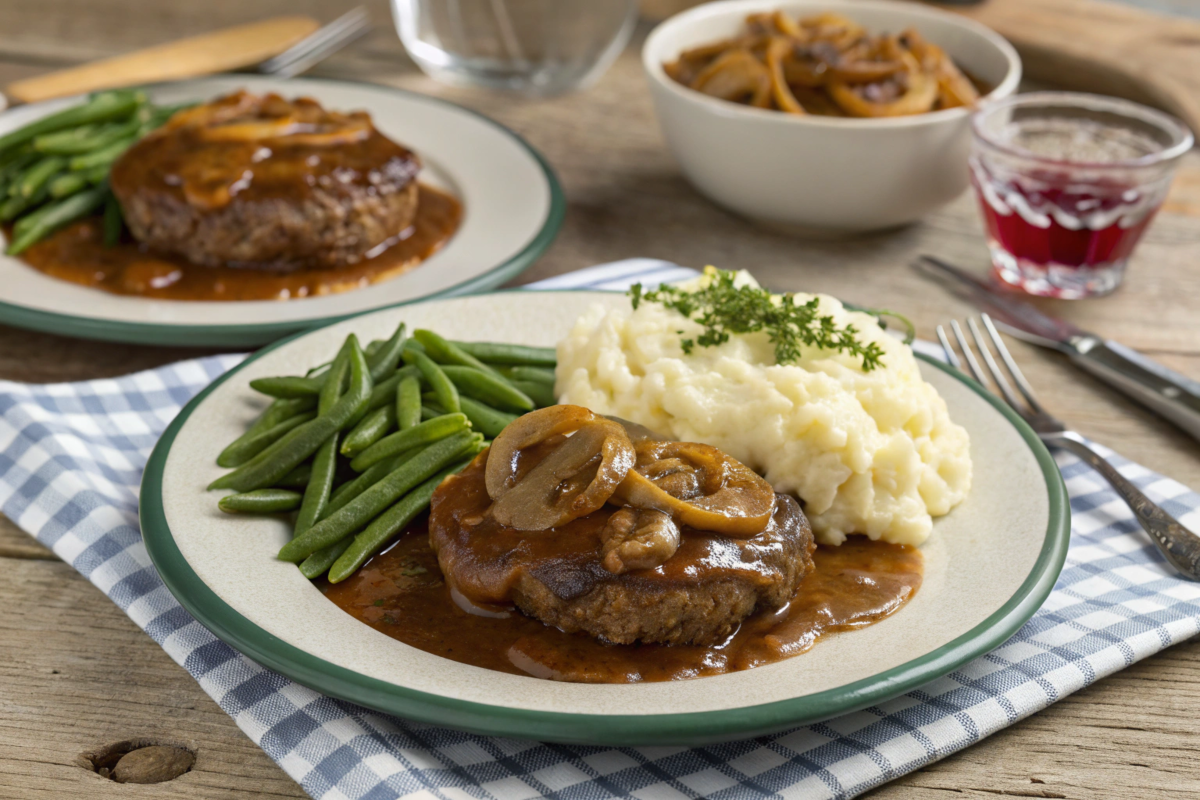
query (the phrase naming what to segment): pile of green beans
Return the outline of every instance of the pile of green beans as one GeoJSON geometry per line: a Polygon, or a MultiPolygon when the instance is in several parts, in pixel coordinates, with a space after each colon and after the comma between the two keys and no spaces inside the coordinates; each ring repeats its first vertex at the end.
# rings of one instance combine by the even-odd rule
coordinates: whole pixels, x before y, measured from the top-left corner
{"type": "Polygon", "coordinates": [[[102,210],[104,242],[110,245],[119,241],[123,223],[120,207],[107,184],[111,166],[135,141],[162,124],[183,106],[153,106],[142,91],[116,90],[93,94],[85,102],[35,120],[23,127],[0,136],[0,222],[12,223],[12,236],[5,253],[15,256],[62,227],[102,210]]]}
{"type": "Polygon", "coordinates": [[[218,501],[219,509],[230,513],[293,514],[293,538],[279,551],[278,559],[297,563],[303,576],[339,583],[400,535],[413,520],[428,508],[433,492],[444,478],[463,469],[506,425],[527,411],[554,404],[554,350],[496,343],[453,342],[429,330],[417,329],[409,339],[402,322],[390,338],[371,342],[363,349],[352,333],[332,360],[301,375],[261,377],[249,382],[252,389],[273,399],[252,425],[218,455],[217,465],[233,470],[214,481],[209,488],[235,490],[218,501]]]}

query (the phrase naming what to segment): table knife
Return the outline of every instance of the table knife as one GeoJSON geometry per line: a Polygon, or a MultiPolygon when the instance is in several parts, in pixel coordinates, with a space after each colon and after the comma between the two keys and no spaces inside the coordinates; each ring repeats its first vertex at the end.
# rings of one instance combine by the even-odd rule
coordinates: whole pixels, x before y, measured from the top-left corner
{"type": "Polygon", "coordinates": [[[96,90],[190,78],[245,68],[277,55],[314,33],[321,25],[309,16],[289,16],[274,18],[196,36],[43,75],[32,77],[9,84],[0,97],[0,111],[6,104],[29,103],[96,90]]]}
{"type": "Polygon", "coordinates": [[[934,257],[923,255],[913,266],[935,278],[986,311],[1010,334],[1025,341],[1061,351],[1075,364],[1178,426],[1200,441],[1200,383],[1165,367],[1133,349],[1078,328],[1069,322],[1047,315],[1029,303],[1011,296],[983,279],[934,257]]]}

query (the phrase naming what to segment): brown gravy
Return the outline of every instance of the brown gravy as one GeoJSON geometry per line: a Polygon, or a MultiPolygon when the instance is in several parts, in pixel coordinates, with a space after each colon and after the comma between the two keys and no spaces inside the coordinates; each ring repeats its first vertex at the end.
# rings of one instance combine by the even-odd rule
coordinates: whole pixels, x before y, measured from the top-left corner
{"type": "Polygon", "coordinates": [[[463,206],[453,196],[421,184],[417,210],[413,225],[380,253],[358,263],[338,268],[305,270],[283,273],[228,266],[210,267],[193,264],[180,257],[152,253],[128,237],[113,247],[104,247],[100,218],[89,218],[73,224],[31,247],[21,256],[28,265],[52,277],[118,294],[170,300],[214,301],[283,300],[328,294],[360,288],[398,275],[415,267],[442,247],[460,227],[463,206]]]}
{"type": "Polygon", "coordinates": [[[565,681],[623,683],[674,680],[720,674],[776,662],[807,651],[824,635],[867,626],[894,613],[914,595],[921,585],[923,558],[917,549],[853,537],[840,547],[819,546],[814,556],[816,570],[804,579],[794,600],[781,610],[751,616],[731,638],[716,646],[609,645],[582,634],[568,634],[514,611],[506,618],[487,618],[464,612],[451,598],[430,544],[425,521],[414,524],[389,550],[372,559],[352,577],[337,585],[321,584],[326,596],[347,613],[381,632],[420,650],[462,663],[503,672],[565,681]]]}

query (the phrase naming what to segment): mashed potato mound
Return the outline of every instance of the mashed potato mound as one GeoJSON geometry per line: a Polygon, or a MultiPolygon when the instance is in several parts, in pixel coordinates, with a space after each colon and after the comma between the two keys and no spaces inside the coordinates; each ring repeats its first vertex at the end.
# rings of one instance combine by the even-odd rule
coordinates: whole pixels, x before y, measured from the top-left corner
{"type": "MultiPolygon", "coordinates": [[[[932,517],[946,514],[966,497],[972,476],[967,431],[950,420],[944,400],[921,376],[912,349],[883,331],[871,315],[848,310],[835,298],[818,294],[821,314],[832,316],[838,325],[855,324],[863,341],[876,341],[884,350],[881,367],[864,373],[859,358],[808,347],[796,364],[778,365],[767,333],[735,335],[722,345],[683,352],[680,339],[700,335],[702,326],[656,303],[644,302],[637,309],[592,307],[559,344],[556,391],[561,401],[632,420],[681,440],[709,443],[760,472],[778,491],[798,494],[819,542],[839,545],[850,532],[899,544],[920,545],[931,533],[932,517]]],[[[743,272],[738,284],[754,281],[743,272]]],[[[796,294],[798,304],[812,296],[796,294]]]]}

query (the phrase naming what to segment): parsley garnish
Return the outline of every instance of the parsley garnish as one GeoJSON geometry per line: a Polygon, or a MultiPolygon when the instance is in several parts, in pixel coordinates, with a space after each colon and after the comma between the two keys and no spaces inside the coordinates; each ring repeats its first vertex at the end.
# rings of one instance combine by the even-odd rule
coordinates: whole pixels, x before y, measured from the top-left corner
{"type": "Polygon", "coordinates": [[[667,285],[645,292],[640,283],[628,290],[634,310],[642,301],[659,303],[701,324],[705,330],[697,337],[681,339],[682,350],[690,355],[696,345],[707,347],[719,345],[729,340],[730,335],[766,331],[774,345],[777,364],[790,364],[800,359],[803,345],[842,352],[861,359],[862,370],[868,372],[880,366],[883,349],[875,342],[864,344],[857,338],[859,331],[853,324],[838,328],[831,316],[818,316],[819,301],[816,297],[799,305],[791,293],[783,294],[776,303],[768,290],[749,286],[734,286],[735,272],[721,270],[705,271],[713,277],[708,286],[694,292],[667,285]]]}

